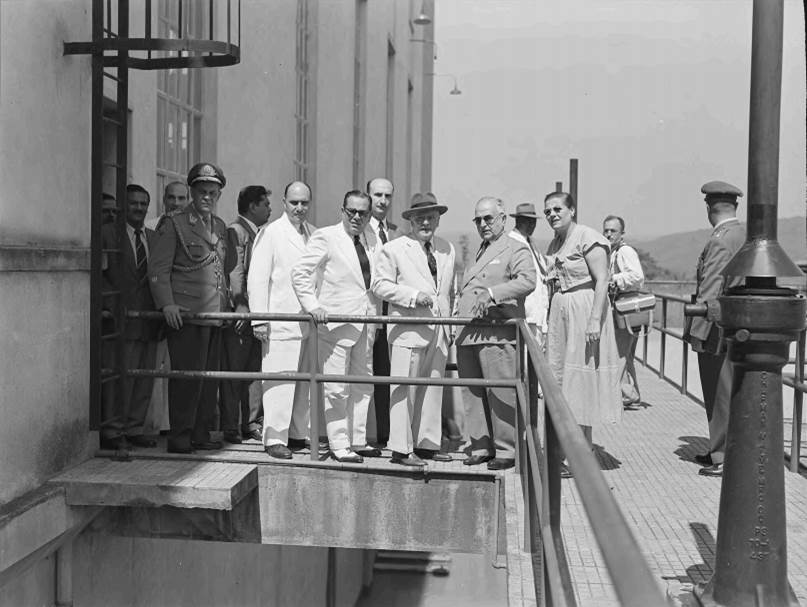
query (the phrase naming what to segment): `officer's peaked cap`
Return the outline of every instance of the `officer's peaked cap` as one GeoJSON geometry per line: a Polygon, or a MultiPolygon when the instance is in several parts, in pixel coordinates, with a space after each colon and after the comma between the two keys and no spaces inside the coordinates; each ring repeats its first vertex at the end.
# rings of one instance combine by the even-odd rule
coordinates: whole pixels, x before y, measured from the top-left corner
{"type": "Polygon", "coordinates": [[[743,197],[743,192],[735,186],[726,182],[720,181],[710,181],[702,186],[701,191],[706,197],[706,202],[728,201],[736,204],[739,197],[743,197]]]}
{"type": "Polygon", "coordinates": [[[208,181],[217,183],[223,188],[226,184],[226,179],[222,170],[212,163],[197,163],[189,171],[186,183],[190,186],[199,181],[208,181]]]}

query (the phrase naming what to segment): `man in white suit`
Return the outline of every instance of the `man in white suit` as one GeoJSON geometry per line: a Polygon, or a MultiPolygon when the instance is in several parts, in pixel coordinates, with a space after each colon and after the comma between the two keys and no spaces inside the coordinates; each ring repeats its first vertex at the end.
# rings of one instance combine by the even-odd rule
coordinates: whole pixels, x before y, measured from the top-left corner
{"type": "MultiPolygon", "coordinates": [[[[315,229],[307,220],[311,202],[311,190],[304,182],[294,181],[286,187],[283,200],[284,212],[280,218],[263,228],[257,236],[253,247],[247,288],[251,311],[269,313],[303,313],[291,283],[291,270],[303,255],[309,236],[315,229]]],[[[308,435],[309,413],[309,398],[308,383],[301,381],[264,380],[263,385],[264,423],[262,437],[265,452],[272,457],[280,459],[292,459],[292,450],[302,448],[308,435]]],[[[307,322],[271,321],[253,321],[253,333],[262,343],[262,372],[274,372],[306,370],[310,367],[307,342],[309,327],[307,322]]]]}
{"type": "MultiPolygon", "coordinates": [[[[448,208],[439,204],[432,193],[414,195],[410,208],[402,213],[403,218],[410,221],[412,229],[410,234],[389,242],[381,248],[372,287],[373,294],[389,303],[389,315],[405,317],[451,317],[450,298],[454,273],[455,250],[452,244],[434,235],[441,216],[448,208]]],[[[440,452],[441,426],[442,386],[419,386],[393,385],[390,400],[390,435],[388,444],[392,451],[392,462],[406,466],[421,467],[425,465],[423,458],[450,462],[450,456],[440,452]]],[[[450,328],[444,325],[389,324],[388,336],[391,347],[391,376],[443,378],[446,363],[450,328]]]]}
{"type": "MultiPolygon", "coordinates": [[[[319,348],[319,363],[324,374],[357,375],[372,375],[371,341],[368,337],[376,327],[361,323],[328,323],[328,314],[347,315],[377,315],[379,311],[378,301],[370,290],[377,245],[376,237],[367,227],[370,216],[370,199],[366,193],[354,189],[346,194],[343,201],[341,221],[313,232],[302,257],[291,271],[292,284],[302,307],[318,322],[319,348]]],[[[372,388],[372,384],[348,384],[344,382],[323,382],[324,401],[327,434],[333,457],[340,462],[361,463],[364,457],[381,457],[380,450],[367,447],[366,432],[368,409],[372,388]]]]}
{"type": "Polygon", "coordinates": [[[546,282],[546,262],[532,236],[536,226],[538,216],[533,203],[522,203],[517,205],[515,212],[509,215],[515,219],[515,228],[508,233],[510,237],[524,244],[529,248],[537,277],[535,289],[525,297],[525,319],[532,330],[540,346],[544,346],[547,329],[548,303],[548,292],[546,282]]]}

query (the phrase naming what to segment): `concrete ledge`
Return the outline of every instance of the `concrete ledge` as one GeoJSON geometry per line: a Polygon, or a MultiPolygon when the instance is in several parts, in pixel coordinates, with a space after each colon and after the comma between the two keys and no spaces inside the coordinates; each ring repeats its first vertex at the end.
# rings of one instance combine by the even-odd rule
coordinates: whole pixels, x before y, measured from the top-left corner
{"type": "Polygon", "coordinates": [[[90,249],[85,247],[80,248],[58,247],[24,246],[6,246],[0,246],[0,271],[9,272],[52,272],[75,271],[90,271],[90,249]]]}
{"type": "Polygon", "coordinates": [[[71,506],[118,506],[195,508],[217,510],[230,510],[258,485],[257,467],[253,465],[216,462],[177,460],[140,460],[118,461],[100,458],[93,458],[52,479],[50,483],[63,487],[67,504],[71,506]]]}

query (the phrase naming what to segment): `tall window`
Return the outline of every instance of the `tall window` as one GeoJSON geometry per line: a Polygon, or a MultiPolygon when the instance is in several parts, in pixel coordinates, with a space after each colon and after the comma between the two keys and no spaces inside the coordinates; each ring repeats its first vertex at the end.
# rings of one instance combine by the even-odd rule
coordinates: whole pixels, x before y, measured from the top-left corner
{"type": "Polygon", "coordinates": [[[295,112],[296,130],[296,142],[295,165],[296,179],[309,183],[309,150],[310,118],[309,114],[310,104],[310,40],[311,32],[309,0],[298,0],[297,5],[296,34],[296,102],[295,112]]]}
{"type": "MultiPolygon", "coordinates": [[[[203,115],[202,106],[202,69],[177,69],[157,70],[157,198],[161,200],[165,184],[175,180],[185,181],[189,168],[200,159],[200,132],[203,115]]],[[[158,12],[158,35],[162,38],[203,38],[204,19],[205,13],[202,0],[189,0],[181,3],[171,0],[160,0],[158,12]]]]}

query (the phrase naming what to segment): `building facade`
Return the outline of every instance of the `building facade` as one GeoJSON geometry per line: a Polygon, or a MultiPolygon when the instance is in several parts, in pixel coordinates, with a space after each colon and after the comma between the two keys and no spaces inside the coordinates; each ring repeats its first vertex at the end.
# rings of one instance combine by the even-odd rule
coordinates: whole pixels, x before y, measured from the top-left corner
{"type": "MultiPolygon", "coordinates": [[[[100,178],[104,192],[122,192],[121,174],[151,192],[150,216],[162,213],[162,189],[167,182],[184,179],[189,167],[201,160],[219,164],[228,178],[217,211],[227,222],[235,217],[238,190],[248,184],[264,184],[272,190],[273,217],[280,216],[283,185],[297,178],[307,181],[314,191],[313,222],[320,226],[336,221],[343,194],[377,176],[387,176],[397,185],[393,213],[396,217],[414,192],[430,190],[433,48],[410,39],[433,39],[433,26],[413,23],[422,10],[434,17],[433,2],[416,0],[245,0],[229,3],[200,0],[146,0],[129,2],[130,37],[154,36],[167,39],[214,37],[239,44],[240,63],[225,67],[129,70],[125,125],[115,124],[116,81],[104,77],[104,139],[93,140],[93,74],[89,54],[65,54],[65,42],[85,42],[93,38],[93,0],[0,1],[0,202],[0,301],[6,354],[2,359],[0,402],[0,547],[0,605],[52,604],[70,577],[77,604],[135,604],[138,584],[152,582],[166,596],[182,596],[180,603],[204,604],[201,594],[216,584],[214,573],[223,561],[259,577],[276,570],[264,584],[276,588],[268,604],[288,604],[289,593],[306,585],[289,572],[297,567],[309,572],[327,569],[328,549],[213,544],[201,551],[188,541],[111,538],[85,531],[70,542],[71,518],[45,483],[55,474],[89,458],[98,447],[98,434],[89,403],[93,400],[91,327],[97,322],[91,304],[99,286],[92,278],[93,259],[92,216],[101,206],[93,197],[92,180],[100,178]],[[195,574],[167,577],[165,562],[195,561],[195,574]],[[115,168],[117,137],[125,136],[125,164],[115,168]],[[97,593],[128,588],[130,599],[97,593]],[[69,545],[73,557],[69,564],[60,548],[69,545]],[[126,567],[114,561],[125,552],[126,567]],[[93,167],[93,153],[105,163],[93,167]]],[[[363,551],[345,551],[339,559],[362,577],[363,551]]],[[[254,604],[256,588],[224,590],[244,604],[254,604]]],[[[116,23],[122,0],[99,2],[112,12],[103,26],[116,23]]],[[[348,583],[333,595],[348,598],[355,589],[348,583]]],[[[325,593],[324,585],[311,584],[312,597],[325,593]]]]}

